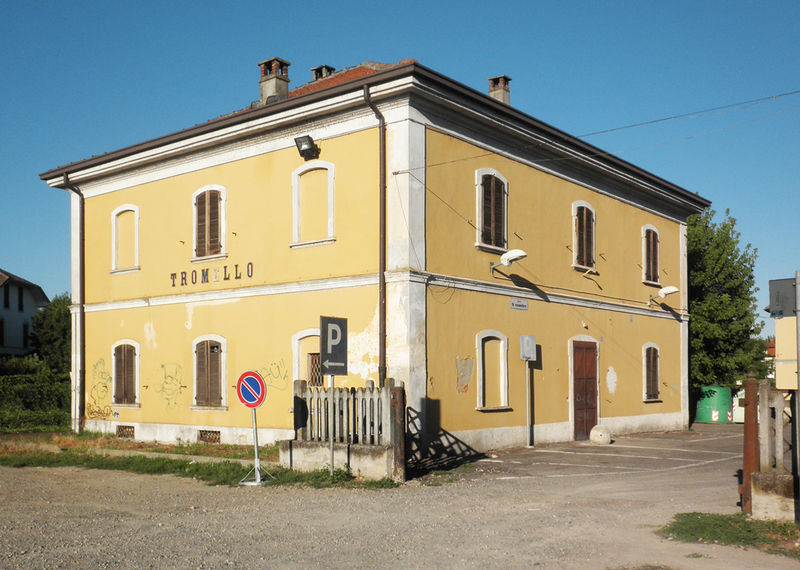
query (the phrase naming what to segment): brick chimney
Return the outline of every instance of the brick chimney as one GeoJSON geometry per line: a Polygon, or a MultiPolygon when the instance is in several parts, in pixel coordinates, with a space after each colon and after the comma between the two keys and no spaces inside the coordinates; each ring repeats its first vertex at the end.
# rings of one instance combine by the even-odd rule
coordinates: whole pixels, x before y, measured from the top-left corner
{"type": "Polygon", "coordinates": [[[335,68],[331,66],[327,65],[322,65],[315,67],[311,68],[313,79],[315,81],[322,79],[329,76],[335,72],[335,68]]]}
{"type": "Polygon", "coordinates": [[[510,105],[510,96],[509,85],[511,78],[505,75],[498,76],[489,78],[489,95],[493,98],[507,105],[510,105]]]}
{"type": "Polygon", "coordinates": [[[291,64],[284,60],[277,58],[272,58],[259,63],[260,71],[260,104],[267,104],[279,100],[288,98],[289,84],[288,68],[291,64]]]}

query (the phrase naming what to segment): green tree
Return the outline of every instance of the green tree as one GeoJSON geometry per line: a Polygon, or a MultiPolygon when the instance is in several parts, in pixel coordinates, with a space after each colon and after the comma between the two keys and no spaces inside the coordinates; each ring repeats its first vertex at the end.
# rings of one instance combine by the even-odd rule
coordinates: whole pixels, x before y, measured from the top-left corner
{"type": "Polygon", "coordinates": [[[67,292],[57,296],[46,306],[35,314],[32,319],[32,329],[31,340],[34,349],[51,370],[62,373],[70,371],[71,345],[70,308],[70,299],[67,292]]]}
{"type": "Polygon", "coordinates": [[[713,221],[715,211],[707,209],[701,214],[688,218],[687,241],[689,292],[689,355],[690,383],[695,388],[712,384],[731,387],[764,358],[763,344],[753,340],[761,330],[762,323],[757,320],[756,292],[754,270],[757,252],[749,243],[742,249],[740,245],[740,234],[735,228],[735,221],[726,210],[724,219],[718,224],[713,221]]]}

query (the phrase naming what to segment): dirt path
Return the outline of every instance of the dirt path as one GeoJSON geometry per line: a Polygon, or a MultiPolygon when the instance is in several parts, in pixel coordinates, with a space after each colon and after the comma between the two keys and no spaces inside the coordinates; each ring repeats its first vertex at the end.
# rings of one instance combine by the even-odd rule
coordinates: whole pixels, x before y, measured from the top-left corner
{"type": "Polygon", "coordinates": [[[671,568],[798,568],[797,562],[751,550],[711,545],[674,543],[653,533],[679,511],[736,512],[736,450],[741,448],[739,425],[727,431],[618,439],[614,446],[599,448],[572,444],[503,452],[471,468],[410,483],[395,489],[372,491],[367,490],[210,487],[198,482],[172,477],[74,469],[0,469],[0,567],[249,567],[448,567],[637,568],[647,565],[671,568]]]}

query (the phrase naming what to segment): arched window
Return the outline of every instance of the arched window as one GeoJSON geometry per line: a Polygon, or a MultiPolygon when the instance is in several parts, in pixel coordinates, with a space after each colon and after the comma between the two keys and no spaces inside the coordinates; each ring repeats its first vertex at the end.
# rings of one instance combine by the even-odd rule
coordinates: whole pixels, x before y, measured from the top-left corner
{"type": "Polygon", "coordinates": [[[477,409],[494,409],[508,407],[508,338],[497,330],[484,330],[476,335],[476,348],[478,379],[477,409]]]}
{"type": "Polygon", "coordinates": [[[225,255],[225,230],[226,218],[225,214],[226,196],[226,189],[220,186],[212,185],[201,188],[193,194],[194,242],[194,258],[215,258],[225,255]]]}
{"type": "Polygon", "coordinates": [[[478,169],[476,173],[476,217],[478,221],[477,228],[477,245],[504,250],[507,248],[507,231],[508,181],[494,169],[478,169]]]}
{"type": "Polygon", "coordinates": [[[652,343],[647,343],[643,348],[644,396],[644,401],[660,401],[660,396],[659,386],[660,380],[660,352],[658,346],[652,343]]]}
{"type": "Polygon", "coordinates": [[[139,209],[136,205],[126,204],[117,208],[111,213],[112,247],[112,272],[122,272],[139,270],[139,209]]]}
{"type": "Polygon", "coordinates": [[[193,344],[194,352],[194,386],[195,390],[194,401],[195,406],[200,407],[224,408],[226,404],[225,381],[226,339],[216,335],[207,335],[194,340],[193,344]]]}
{"type": "Polygon", "coordinates": [[[320,349],[319,338],[320,332],[318,328],[311,328],[296,333],[292,338],[293,362],[293,380],[305,380],[309,386],[323,386],[324,382],[321,367],[320,349]]]}
{"type": "Polygon", "coordinates": [[[112,360],[113,374],[113,403],[121,405],[136,405],[139,400],[139,344],[132,340],[121,340],[113,345],[113,356],[112,360]]]}
{"type": "Polygon", "coordinates": [[[595,235],[596,223],[594,210],[588,203],[582,202],[575,202],[573,205],[573,228],[574,226],[573,251],[574,255],[573,264],[580,268],[593,269],[595,266],[595,235]]]}
{"type": "Polygon", "coordinates": [[[325,244],[335,241],[334,230],[334,192],[335,168],[333,163],[319,160],[313,160],[296,169],[292,174],[292,201],[293,231],[291,247],[300,247],[325,244]]]}
{"type": "Polygon", "coordinates": [[[656,229],[652,226],[645,226],[642,228],[643,250],[643,281],[650,283],[657,284],[660,282],[659,273],[659,235],[656,229]]]}

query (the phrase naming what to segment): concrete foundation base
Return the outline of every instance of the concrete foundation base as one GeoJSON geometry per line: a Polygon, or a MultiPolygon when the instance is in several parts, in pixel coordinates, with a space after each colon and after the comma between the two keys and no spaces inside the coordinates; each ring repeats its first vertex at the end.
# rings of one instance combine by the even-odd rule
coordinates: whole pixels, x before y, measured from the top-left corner
{"type": "MultiPolygon", "coordinates": [[[[393,448],[389,446],[334,443],[334,468],[345,468],[349,465],[352,474],[358,477],[375,480],[387,477],[392,478],[394,458],[393,448]]],[[[279,442],[280,452],[280,464],[291,469],[302,471],[313,471],[324,465],[330,467],[330,444],[325,442],[290,440],[283,440],[279,442]]]]}
{"type": "Polygon", "coordinates": [[[752,474],[751,479],[752,514],[753,518],[761,520],[778,520],[795,521],[793,490],[793,476],[788,474],[764,473],[757,472],[752,474]]]}

